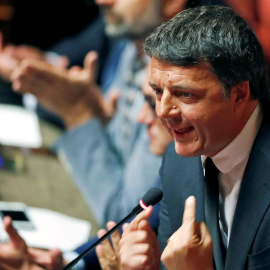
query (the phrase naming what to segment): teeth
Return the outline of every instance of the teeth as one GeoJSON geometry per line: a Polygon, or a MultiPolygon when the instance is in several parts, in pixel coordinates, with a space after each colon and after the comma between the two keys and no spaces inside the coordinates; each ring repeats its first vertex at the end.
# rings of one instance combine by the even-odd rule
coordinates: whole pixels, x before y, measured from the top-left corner
{"type": "Polygon", "coordinates": [[[186,128],[178,129],[174,130],[177,132],[184,132],[191,129],[190,127],[186,128]]]}

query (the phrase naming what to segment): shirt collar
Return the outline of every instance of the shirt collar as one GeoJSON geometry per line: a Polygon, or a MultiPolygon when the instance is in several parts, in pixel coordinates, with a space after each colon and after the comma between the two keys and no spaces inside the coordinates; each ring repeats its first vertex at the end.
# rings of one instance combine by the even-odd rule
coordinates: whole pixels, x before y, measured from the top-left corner
{"type": "MultiPolygon", "coordinates": [[[[219,170],[221,172],[225,174],[229,172],[241,162],[249,156],[252,146],[257,134],[261,124],[262,120],[262,112],[260,106],[258,105],[250,117],[242,130],[234,140],[222,150],[214,156],[213,155],[212,159],[214,163],[219,170]]],[[[203,155],[202,157],[202,163],[203,165],[207,157],[203,155]]]]}

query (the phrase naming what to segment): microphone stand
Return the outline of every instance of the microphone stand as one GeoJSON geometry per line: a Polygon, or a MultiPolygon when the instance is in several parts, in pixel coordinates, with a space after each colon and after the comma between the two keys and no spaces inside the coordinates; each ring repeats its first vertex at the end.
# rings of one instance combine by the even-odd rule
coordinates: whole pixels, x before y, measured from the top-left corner
{"type": "Polygon", "coordinates": [[[132,211],[132,212],[123,219],[110,230],[100,238],[88,248],[77,257],[64,267],[63,270],[67,270],[69,269],[78,263],[84,256],[88,254],[91,250],[102,242],[114,232],[122,225],[132,218],[135,215],[141,212],[143,210],[138,204],[132,211]]]}

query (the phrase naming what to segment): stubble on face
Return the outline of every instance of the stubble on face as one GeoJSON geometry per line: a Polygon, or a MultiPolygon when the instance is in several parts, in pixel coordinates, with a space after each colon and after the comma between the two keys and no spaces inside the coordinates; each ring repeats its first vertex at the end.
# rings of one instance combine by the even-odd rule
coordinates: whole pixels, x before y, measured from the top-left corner
{"type": "Polygon", "coordinates": [[[127,2],[123,3],[121,8],[117,6],[117,2],[115,6],[110,6],[102,7],[105,18],[106,25],[105,28],[106,33],[111,37],[116,38],[129,38],[133,40],[144,38],[153,30],[162,23],[160,6],[161,6],[160,0],[126,0],[127,2]]]}
{"type": "Polygon", "coordinates": [[[235,103],[235,99],[231,97],[225,100],[219,80],[213,73],[209,64],[203,63],[193,67],[181,67],[173,66],[165,62],[152,58],[151,63],[151,85],[156,92],[157,104],[157,113],[169,131],[173,136],[175,143],[176,152],[180,155],[189,157],[203,155],[214,155],[221,150],[233,140],[239,132],[239,114],[234,110],[235,103]]]}

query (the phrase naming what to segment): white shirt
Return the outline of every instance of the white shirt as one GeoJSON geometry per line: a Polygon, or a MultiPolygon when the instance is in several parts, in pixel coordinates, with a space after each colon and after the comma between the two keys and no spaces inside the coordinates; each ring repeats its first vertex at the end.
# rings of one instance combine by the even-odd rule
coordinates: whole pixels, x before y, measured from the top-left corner
{"type": "MultiPolygon", "coordinates": [[[[261,110],[259,106],[257,106],[244,127],[238,136],[228,145],[224,149],[214,156],[213,155],[212,159],[215,165],[220,171],[219,176],[220,197],[222,201],[224,207],[224,211],[225,221],[228,228],[228,237],[227,246],[229,243],[229,239],[231,232],[234,214],[239,194],[241,184],[242,180],[251,150],[262,121],[262,114],[261,110]]],[[[205,156],[202,156],[203,165],[206,158],[205,156]]]]}

